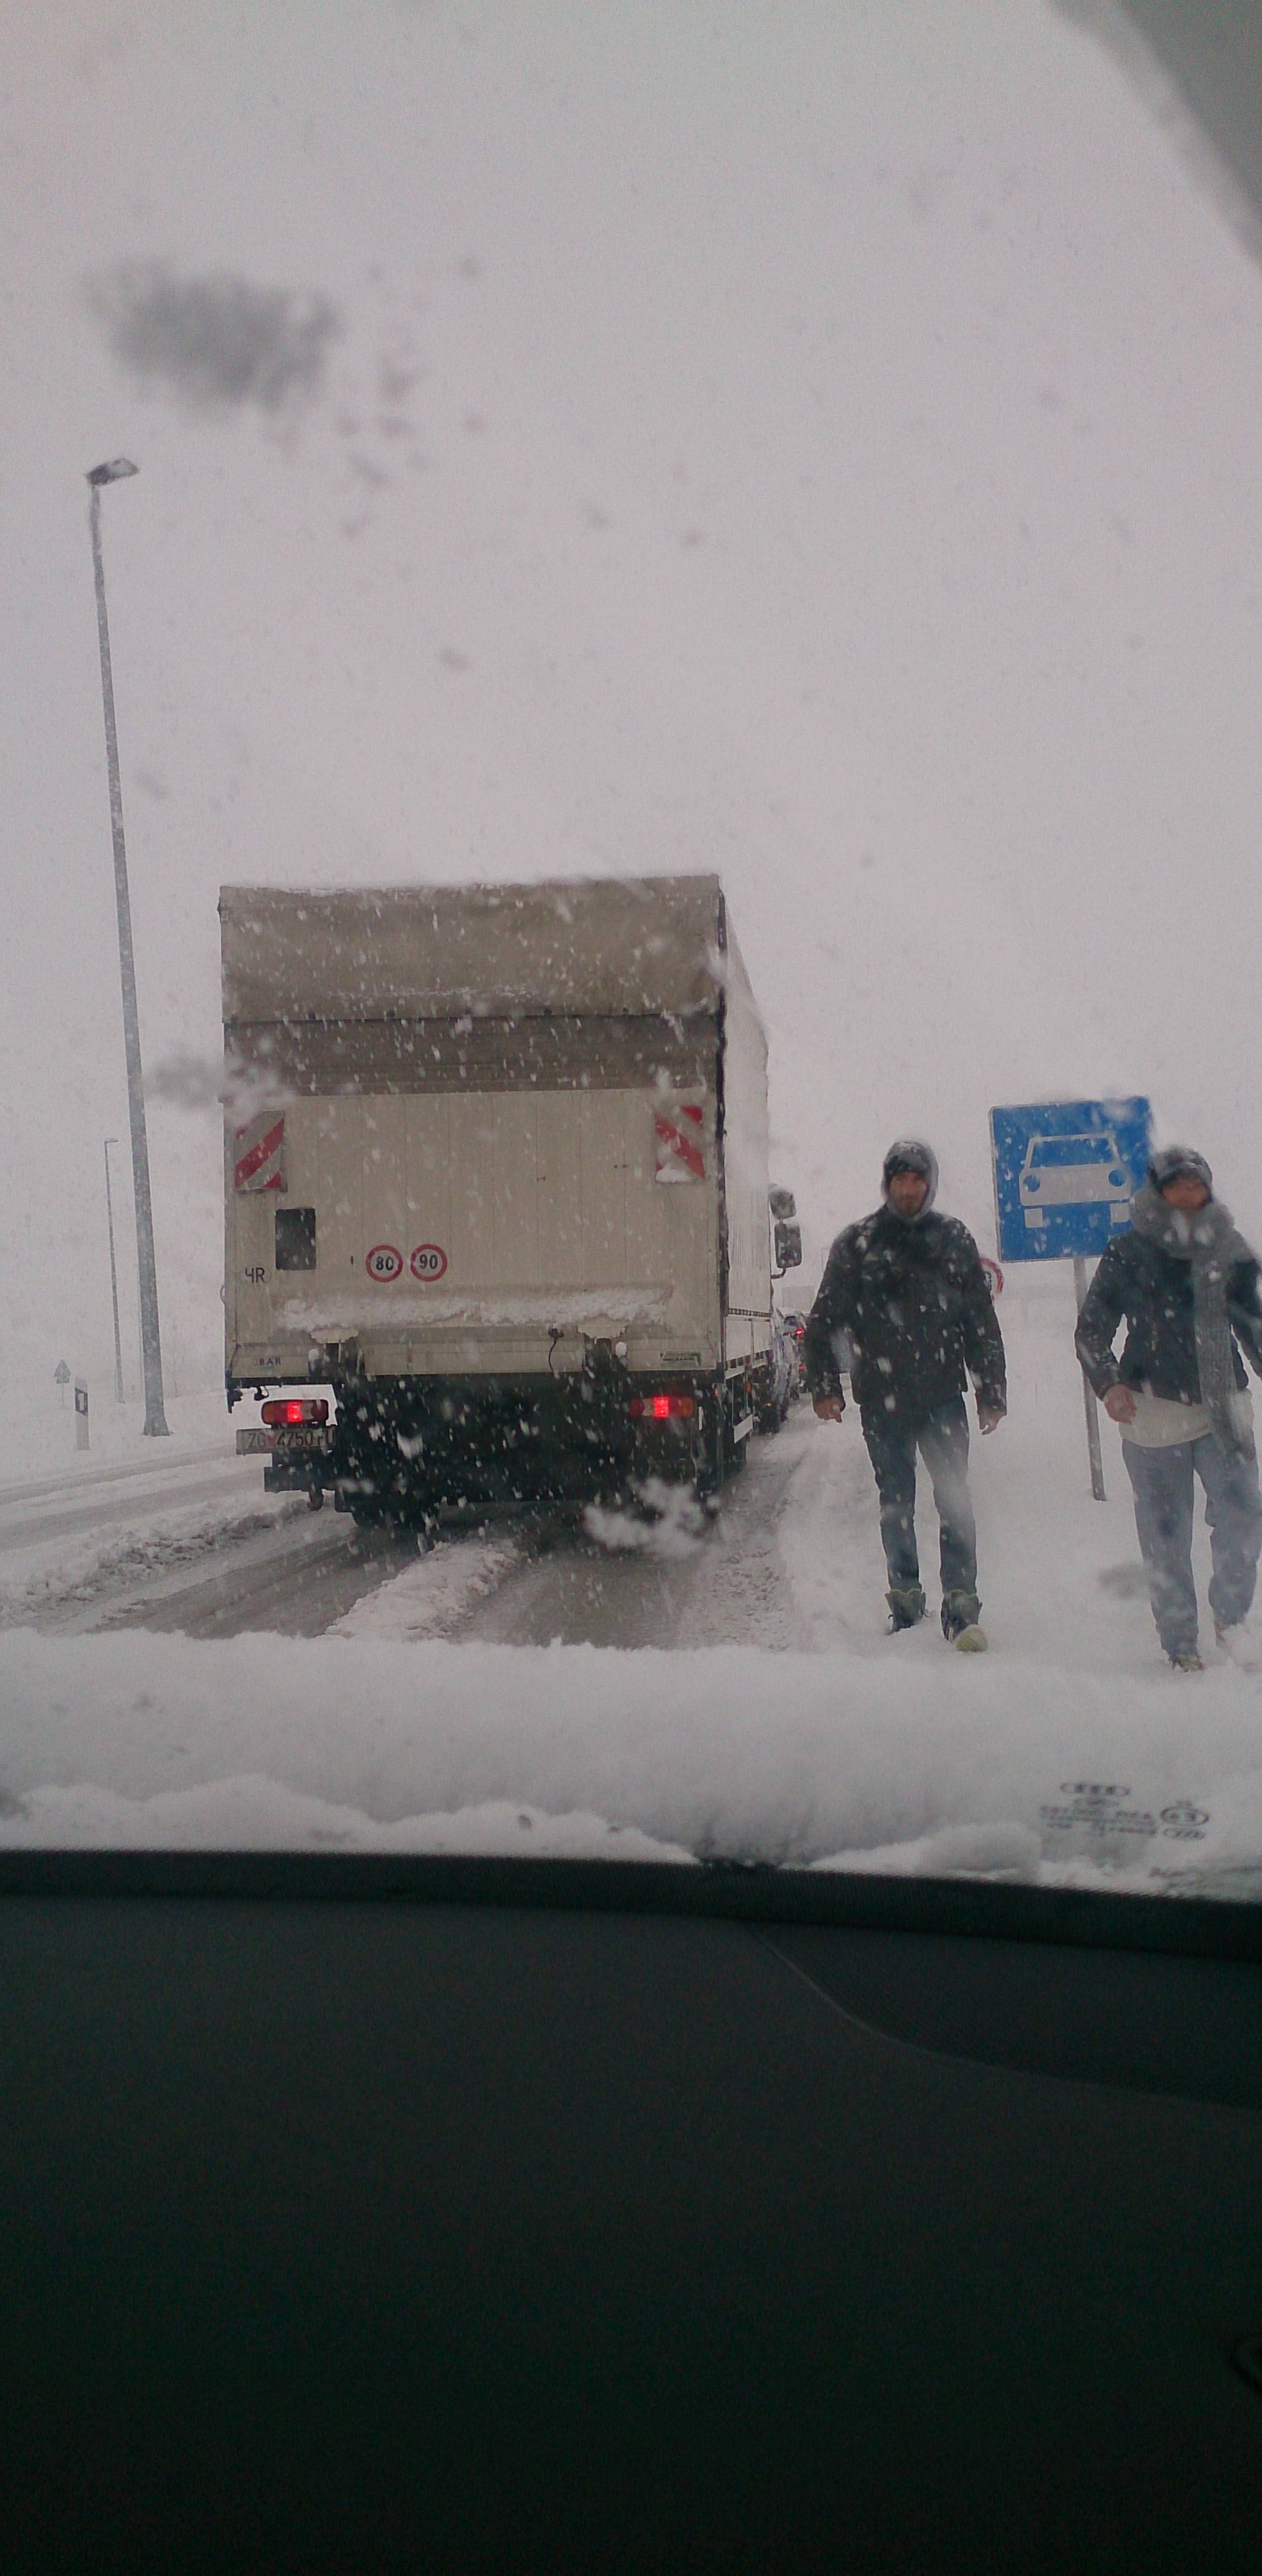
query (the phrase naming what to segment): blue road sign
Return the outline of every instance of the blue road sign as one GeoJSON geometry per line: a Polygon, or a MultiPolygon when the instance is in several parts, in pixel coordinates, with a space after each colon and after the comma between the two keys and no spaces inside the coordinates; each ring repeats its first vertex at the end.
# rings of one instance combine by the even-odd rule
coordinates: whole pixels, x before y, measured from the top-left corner
{"type": "Polygon", "coordinates": [[[1144,1097],[1104,1101],[1059,1102],[993,1109],[991,1113],[993,1167],[1000,1260],[1007,1262],[1099,1255],[1129,1223],[1131,1196],[1146,1175],[1150,1154],[1150,1104],[1144,1097]]]}

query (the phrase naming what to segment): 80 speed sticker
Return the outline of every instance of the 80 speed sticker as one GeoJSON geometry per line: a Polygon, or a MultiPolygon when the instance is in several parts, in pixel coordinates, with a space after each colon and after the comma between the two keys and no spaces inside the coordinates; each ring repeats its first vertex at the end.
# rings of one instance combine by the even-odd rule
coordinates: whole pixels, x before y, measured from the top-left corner
{"type": "Polygon", "coordinates": [[[371,1248],[365,1257],[365,1269],[369,1278],[379,1283],[386,1284],[397,1280],[402,1272],[403,1264],[401,1252],[391,1244],[380,1244],[371,1248]]]}

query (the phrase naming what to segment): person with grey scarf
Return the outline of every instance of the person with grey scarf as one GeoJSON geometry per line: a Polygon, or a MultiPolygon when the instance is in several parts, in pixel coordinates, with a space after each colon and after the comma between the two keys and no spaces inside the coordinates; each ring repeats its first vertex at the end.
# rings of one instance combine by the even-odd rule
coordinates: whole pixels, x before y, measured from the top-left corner
{"type": "Polygon", "coordinates": [[[1102,1257],[1078,1318],[1076,1349],[1085,1375],[1119,1429],[1134,1496],[1138,1535],[1158,1637],[1171,1664],[1179,1671],[1201,1670],[1197,1602],[1191,1555],[1195,1478],[1204,1486],[1213,1560],[1209,1596],[1218,1642],[1231,1655],[1254,1598],[1262,1542],[1262,1501],[1243,1351],[1262,1375],[1262,1296],[1258,1261],[1213,1191],[1213,1175],[1204,1157],[1187,1147],[1158,1152],[1132,1204],[1132,1230],[1112,1241],[1102,1257]],[[1120,1363],[1111,1348],[1124,1316],[1129,1330],[1120,1363]]]}

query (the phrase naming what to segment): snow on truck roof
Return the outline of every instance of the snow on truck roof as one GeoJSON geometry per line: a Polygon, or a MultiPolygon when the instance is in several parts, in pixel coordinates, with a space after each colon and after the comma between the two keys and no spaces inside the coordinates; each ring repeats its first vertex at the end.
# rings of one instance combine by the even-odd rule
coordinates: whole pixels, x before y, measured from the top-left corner
{"type": "Polygon", "coordinates": [[[230,1025],[290,1018],[359,1020],[446,1018],[465,1010],[485,1017],[578,1013],[695,1015],[713,1013],[727,973],[743,974],[731,949],[720,882],[713,874],[443,887],[411,886],[348,890],[302,890],[227,886],[221,890],[224,1019],[230,1025]]]}

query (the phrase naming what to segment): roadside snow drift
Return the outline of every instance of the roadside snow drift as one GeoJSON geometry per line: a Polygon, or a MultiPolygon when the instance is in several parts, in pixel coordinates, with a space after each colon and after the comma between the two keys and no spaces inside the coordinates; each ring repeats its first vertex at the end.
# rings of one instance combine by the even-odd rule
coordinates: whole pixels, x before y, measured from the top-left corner
{"type": "Polygon", "coordinates": [[[534,1851],[706,1858],[944,1873],[964,1871],[1175,1890],[1257,1872],[1262,1848],[1262,1695],[1257,1678],[1226,1667],[1189,1682],[1163,1672],[1131,1680],[945,1658],[900,1668],[842,1655],[767,1653],[735,1646],[687,1654],[263,1637],[204,1643],[135,1633],[57,1640],[17,1630],[0,1638],[0,1842],[8,1844],[534,1851]]]}

